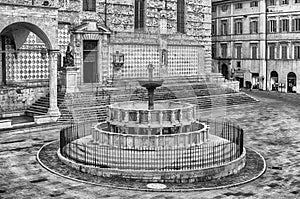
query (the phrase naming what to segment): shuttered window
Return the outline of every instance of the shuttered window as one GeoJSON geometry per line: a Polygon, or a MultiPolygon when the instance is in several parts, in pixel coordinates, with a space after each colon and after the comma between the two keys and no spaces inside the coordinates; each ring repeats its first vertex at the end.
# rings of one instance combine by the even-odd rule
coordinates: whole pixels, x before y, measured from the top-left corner
{"type": "Polygon", "coordinates": [[[268,23],[268,31],[269,33],[273,33],[277,32],[277,21],[273,19],[271,20],[269,20],[268,23]]]}
{"type": "Polygon", "coordinates": [[[241,57],[242,53],[242,45],[241,44],[237,44],[235,45],[236,51],[236,57],[237,59],[241,59],[242,55],[241,57]]]}
{"type": "Polygon", "coordinates": [[[287,55],[287,45],[282,45],[281,48],[281,59],[287,59],[288,58],[287,55]]]}
{"type": "Polygon", "coordinates": [[[227,44],[221,44],[221,54],[222,58],[226,58],[227,56],[227,44]]]}
{"type": "Polygon", "coordinates": [[[275,59],[275,45],[273,44],[269,44],[269,59],[275,59]]]}
{"type": "Polygon", "coordinates": [[[241,19],[236,19],[234,23],[235,34],[242,34],[243,32],[243,23],[241,19]]]}
{"type": "Polygon", "coordinates": [[[299,46],[298,44],[294,46],[294,59],[300,59],[300,44],[299,46]]]}
{"type": "Polygon", "coordinates": [[[289,32],[289,20],[287,19],[281,19],[280,22],[280,32],[289,32]]]}
{"type": "Polygon", "coordinates": [[[258,49],[258,45],[256,44],[250,44],[251,52],[251,58],[253,59],[257,59],[258,57],[258,51],[257,53],[258,49]]]}
{"type": "Polygon", "coordinates": [[[134,25],[135,29],[142,29],[144,28],[145,20],[144,21],[145,15],[145,0],[135,0],[135,24],[134,22],[135,26],[134,25]]]}
{"type": "Polygon", "coordinates": [[[250,21],[251,19],[250,24],[250,34],[253,34],[258,33],[258,18],[251,18],[250,21]]]}
{"type": "Polygon", "coordinates": [[[83,0],[83,11],[96,11],[96,0],[83,0]]]}
{"type": "Polygon", "coordinates": [[[298,32],[299,30],[300,32],[300,18],[296,18],[292,20],[292,31],[298,32]]]}
{"type": "Polygon", "coordinates": [[[177,0],[177,31],[181,33],[185,33],[185,0],[177,0]]]}

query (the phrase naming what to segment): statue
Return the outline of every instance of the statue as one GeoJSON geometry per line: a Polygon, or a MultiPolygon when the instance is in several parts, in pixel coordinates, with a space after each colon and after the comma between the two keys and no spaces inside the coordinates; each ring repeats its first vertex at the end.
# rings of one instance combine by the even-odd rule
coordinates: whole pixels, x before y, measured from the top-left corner
{"type": "Polygon", "coordinates": [[[70,49],[70,45],[68,45],[67,48],[65,57],[63,59],[63,66],[66,67],[74,67],[74,58],[72,50],[70,49]]]}

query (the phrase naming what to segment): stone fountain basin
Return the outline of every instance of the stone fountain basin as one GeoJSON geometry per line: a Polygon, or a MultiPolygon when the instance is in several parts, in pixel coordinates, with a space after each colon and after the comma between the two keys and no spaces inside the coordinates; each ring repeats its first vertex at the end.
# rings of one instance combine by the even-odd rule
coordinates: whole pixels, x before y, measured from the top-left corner
{"type": "Polygon", "coordinates": [[[165,80],[140,80],[138,81],[141,86],[146,88],[148,89],[152,89],[150,88],[155,89],[156,87],[160,87],[164,81],[165,80]]]}
{"type": "Polygon", "coordinates": [[[121,102],[113,104],[108,106],[110,109],[117,109],[125,111],[127,110],[128,111],[132,110],[133,111],[145,111],[149,112],[158,111],[164,111],[171,110],[169,111],[176,110],[184,110],[192,108],[196,106],[192,104],[178,102],[166,101],[167,102],[156,101],[154,105],[154,109],[152,110],[148,110],[148,103],[144,101],[128,101],[124,102],[121,102]]]}

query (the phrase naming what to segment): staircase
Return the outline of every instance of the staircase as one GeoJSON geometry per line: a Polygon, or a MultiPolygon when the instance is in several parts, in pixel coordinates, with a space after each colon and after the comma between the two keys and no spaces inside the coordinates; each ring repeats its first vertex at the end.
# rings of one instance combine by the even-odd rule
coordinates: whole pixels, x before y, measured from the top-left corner
{"type": "MultiPolygon", "coordinates": [[[[106,106],[112,103],[126,101],[140,100],[144,101],[148,100],[147,90],[139,86],[137,82],[131,79],[120,83],[113,89],[108,88],[104,88],[97,91],[86,91],[71,93],[66,94],[58,91],[58,106],[62,115],[57,122],[69,123],[73,123],[93,121],[95,122],[104,121],[106,117],[106,106]]],[[[242,104],[254,103],[258,100],[242,92],[235,92],[233,89],[221,87],[216,83],[209,82],[206,78],[193,77],[185,78],[169,78],[171,77],[165,79],[163,85],[156,90],[154,98],[157,101],[169,100],[185,102],[197,105],[199,110],[232,106],[242,104]]],[[[39,115],[47,113],[49,105],[49,95],[41,98],[30,107],[26,112],[27,115],[39,115]]],[[[217,75],[215,78],[219,78],[217,75]]]]}
{"type": "MultiPolygon", "coordinates": [[[[25,115],[34,117],[32,116],[45,115],[48,111],[48,109],[50,105],[50,101],[49,94],[47,94],[47,95],[40,98],[35,102],[25,111],[25,115]]],[[[62,92],[58,92],[57,100],[58,104],[59,107],[60,105],[64,100],[65,93],[62,92]]]]}

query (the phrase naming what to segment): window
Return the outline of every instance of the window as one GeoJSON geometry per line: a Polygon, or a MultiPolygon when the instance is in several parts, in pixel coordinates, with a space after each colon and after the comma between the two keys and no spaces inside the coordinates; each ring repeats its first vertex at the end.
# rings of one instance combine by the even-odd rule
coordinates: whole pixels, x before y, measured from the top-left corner
{"type": "Polygon", "coordinates": [[[277,29],[277,23],[276,19],[272,19],[268,21],[268,32],[271,33],[275,33],[277,29]]]}
{"type": "Polygon", "coordinates": [[[216,58],[216,45],[214,44],[212,44],[212,58],[216,58]]]}
{"type": "Polygon", "coordinates": [[[268,5],[271,6],[275,5],[275,0],[268,0],[268,5]]]}
{"type": "Polygon", "coordinates": [[[280,5],[285,5],[289,4],[289,0],[280,0],[280,5]]]}
{"type": "Polygon", "coordinates": [[[295,3],[300,3],[300,0],[295,0],[295,3]]]}
{"type": "Polygon", "coordinates": [[[241,68],[241,61],[237,61],[236,64],[237,62],[237,69],[240,70],[241,68]]]}
{"type": "Polygon", "coordinates": [[[222,5],[221,8],[222,11],[225,12],[228,10],[228,5],[222,5]]]}
{"type": "Polygon", "coordinates": [[[134,26],[135,24],[134,28],[137,29],[143,29],[144,27],[144,18],[145,12],[144,14],[145,10],[145,0],[135,0],[135,21],[134,26]]]}
{"type": "Polygon", "coordinates": [[[216,29],[216,21],[212,21],[212,35],[216,35],[217,34],[216,29]]]}
{"type": "Polygon", "coordinates": [[[236,19],[234,22],[234,26],[235,34],[242,34],[243,32],[243,26],[242,19],[236,19]]]}
{"type": "Polygon", "coordinates": [[[251,18],[250,21],[250,34],[253,34],[258,33],[258,18],[251,18]]]}
{"type": "Polygon", "coordinates": [[[241,59],[242,49],[242,45],[240,44],[236,44],[235,47],[236,53],[236,57],[237,59],[241,59]]]}
{"type": "Polygon", "coordinates": [[[212,12],[216,12],[217,8],[216,6],[212,6],[212,12]]]}
{"type": "Polygon", "coordinates": [[[251,52],[251,59],[258,59],[258,45],[256,44],[250,44],[251,52]]]}
{"type": "Polygon", "coordinates": [[[287,45],[285,44],[283,45],[281,45],[281,59],[287,59],[288,58],[287,55],[287,45]]]}
{"type": "Polygon", "coordinates": [[[228,33],[228,21],[226,20],[222,20],[221,23],[221,35],[227,35],[228,33]]]}
{"type": "Polygon", "coordinates": [[[269,44],[269,59],[275,59],[275,44],[269,44]]]}
{"type": "Polygon", "coordinates": [[[300,31],[300,18],[296,18],[292,20],[292,31],[296,31],[296,32],[300,31]]]}
{"type": "Polygon", "coordinates": [[[221,54],[222,58],[226,58],[227,56],[227,44],[221,44],[221,54]]]}
{"type": "Polygon", "coordinates": [[[95,13],[96,9],[96,0],[83,0],[83,11],[94,11],[95,13]]]}
{"type": "Polygon", "coordinates": [[[294,46],[294,59],[300,59],[300,45],[298,44],[294,46]]]}
{"type": "Polygon", "coordinates": [[[185,31],[185,0],[177,0],[177,31],[181,33],[184,33],[185,31]]]}
{"type": "Polygon", "coordinates": [[[289,19],[281,19],[280,22],[280,32],[289,32],[289,19]]]}
{"type": "Polygon", "coordinates": [[[250,7],[258,7],[258,1],[253,1],[251,2],[250,3],[250,7]]]}
{"type": "Polygon", "coordinates": [[[236,3],[235,5],[235,9],[242,9],[243,5],[242,3],[236,3]]]}

